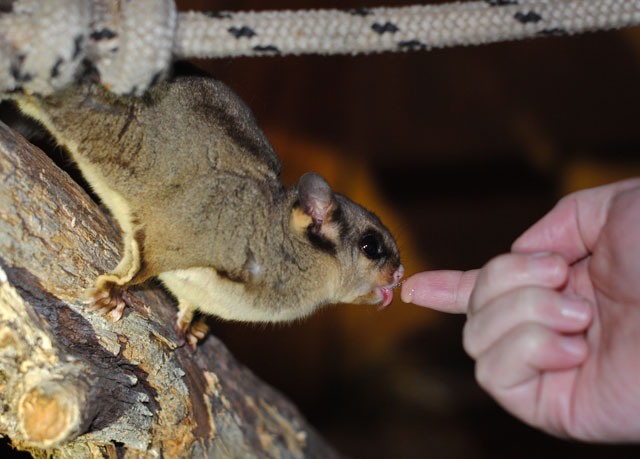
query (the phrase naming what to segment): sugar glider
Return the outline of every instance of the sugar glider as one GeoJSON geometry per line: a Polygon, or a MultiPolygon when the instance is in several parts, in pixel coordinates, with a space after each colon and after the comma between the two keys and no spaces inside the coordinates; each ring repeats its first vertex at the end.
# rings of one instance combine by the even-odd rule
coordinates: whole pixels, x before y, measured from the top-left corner
{"type": "Polygon", "coordinates": [[[206,332],[202,321],[191,324],[195,310],[230,320],[257,322],[287,321],[305,316],[327,303],[366,303],[387,305],[393,297],[392,288],[403,277],[404,271],[395,239],[377,216],[332,189],[324,178],[312,172],[302,176],[297,185],[285,187],[280,180],[281,163],[249,109],[226,85],[209,77],[180,77],[155,85],[142,97],[114,95],[102,87],[94,77],[88,76],[78,83],[47,97],[14,92],[11,96],[23,112],[39,121],[70,154],[91,186],[115,217],[122,231],[124,252],[116,269],[98,277],[86,294],[86,300],[118,321],[125,307],[125,290],[156,275],[180,302],[175,330],[193,346],[206,332]]]}

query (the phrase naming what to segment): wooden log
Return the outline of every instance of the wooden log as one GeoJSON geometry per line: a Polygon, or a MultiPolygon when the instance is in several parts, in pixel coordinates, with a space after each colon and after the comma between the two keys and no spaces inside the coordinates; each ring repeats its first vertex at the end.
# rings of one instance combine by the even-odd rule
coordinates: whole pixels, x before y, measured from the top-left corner
{"type": "Polygon", "coordinates": [[[236,361],[220,341],[210,335],[193,355],[188,349],[178,347],[172,325],[176,311],[174,301],[155,283],[132,292],[132,307],[128,307],[122,320],[114,323],[103,316],[87,312],[78,298],[97,276],[114,268],[119,258],[119,232],[91,198],[43,153],[0,122],[0,435],[9,437],[13,445],[38,457],[234,457],[329,458],[337,455],[307,423],[293,405],[236,361]]]}

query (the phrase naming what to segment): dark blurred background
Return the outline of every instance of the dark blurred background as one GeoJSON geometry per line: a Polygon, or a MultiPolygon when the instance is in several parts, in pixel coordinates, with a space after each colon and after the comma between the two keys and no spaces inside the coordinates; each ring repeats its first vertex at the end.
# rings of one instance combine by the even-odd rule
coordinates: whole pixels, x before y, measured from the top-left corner
{"type": "MultiPolygon", "coordinates": [[[[197,62],[205,69],[234,88],[252,108],[282,158],[285,180],[293,182],[309,168],[323,172],[334,186],[377,211],[398,236],[409,273],[429,269],[467,269],[479,267],[495,255],[508,250],[512,241],[568,192],[640,174],[640,29],[403,54],[325,57],[320,56],[245,58],[197,62]]],[[[300,324],[272,327],[216,323],[213,329],[241,361],[289,397],[336,448],[352,458],[532,458],[565,454],[585,458],[610,457],[640,457],[640,447],[593,446],[557,440],[530,428],[503,412],[475,383],[472,362],[461,349],[462,317],[448,316],[397,302],[381,313],[363,306],[339,306],[323,311],[300,324]]],[[[183,1],[180,8],[223,10],[369,7],[402,4],[396,1],[235,1],[207,2],[183,1]]]]}
{"type": "MultiPolygon", "coordinates": [[[[402,54],[324,57],[320,56],[241,58],[195,62],[214,76],[230,85],[251,107],[283,160],[284,180],[292,184],[307,169],[323,173],[335,188],[376,211],[398,236],[408,273],[429,269],[467,269],[479,267],[495,255],[508,250],[512,241],[569,192],[640,174],[640,86],[640,28],[619,31],[402,54]]],[[[555,439],[536,431],[507,415],[475,385],[472,362],[461,349],[462,318],[433,312],[396,301],[382,313],[366,306],[339,306],[329,308],[302,322],[280,326],[248,325],[214,322],[213,331],[244,364],[295,402],[307,418],[339,451],[352,458],[529,458],[567,454],[584,458],[639,458],[640,447],[584,445],[555,439]]],[[[178,1],[180,9],[217,10],[332,8],[394,6],[398,1],[195,1],[178,1]]]]}

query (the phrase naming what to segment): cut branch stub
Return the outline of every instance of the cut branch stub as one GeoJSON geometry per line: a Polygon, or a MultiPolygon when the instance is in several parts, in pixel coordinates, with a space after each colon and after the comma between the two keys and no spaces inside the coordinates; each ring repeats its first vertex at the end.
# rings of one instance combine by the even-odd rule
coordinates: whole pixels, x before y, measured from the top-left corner
{"type": "Polygon", "coordinates": [[[263,383],[233,358],[221,342],[212,335],[200,345],[195,355],[178,346],[172,325],[176,311],[174,303],[161,288],[152,285],[129,293],[132,305],[118,323],[86,311],[78,298],[99,274],[110,271],[119,261],[119,233],[85,192],[38,150],[0,122],[0,408],[0,434],[10,437],[14,445],[39,457],[108,457],[149,455],[171,457],[272,457],[291,458],[336,456],[286,399],[263,383]]]}
{"type": "Polygon", "coordinates": [[[18,402],[18,408],[19,426],[27,442],[32,445],[48,449],[59,446],[85,432],[94,414],[92,409],[97,405],[93,403],[88,403],[88,385],[83,381],[74,378],[61,381],[46,381],[30,389],[21,396],[18,402]]]}

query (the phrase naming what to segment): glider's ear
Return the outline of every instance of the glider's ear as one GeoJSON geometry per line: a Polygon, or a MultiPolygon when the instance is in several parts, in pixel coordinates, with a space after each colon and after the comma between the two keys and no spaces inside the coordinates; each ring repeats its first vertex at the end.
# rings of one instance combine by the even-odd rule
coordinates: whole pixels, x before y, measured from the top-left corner
{"type": "Polygon", "coordinates": [[[315,224],[321,225],[328,219],[336,205],[333,191],[328,183],[323,177],[315,173],[311,172],[303,175],[299,180],[298,189],[299,201],[302,208],[305,213],[310,216],[315,224]]]}

